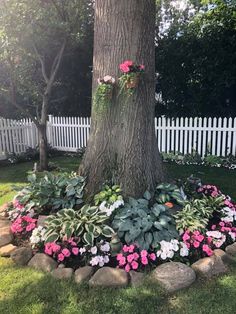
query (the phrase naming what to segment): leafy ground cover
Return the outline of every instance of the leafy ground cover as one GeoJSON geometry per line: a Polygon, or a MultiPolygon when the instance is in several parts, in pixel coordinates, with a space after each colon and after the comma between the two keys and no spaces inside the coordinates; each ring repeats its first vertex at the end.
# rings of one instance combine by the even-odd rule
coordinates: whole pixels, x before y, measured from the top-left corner
{"type": "MultiPolygon", "coordinates": [[[[1,275],[0,288],[0,312],[5,314],[18,313],[22,314],[27,313],[48,313],[52,314],[57,313],[132,313],[177,313],[234,313],[236,306],[236,301],[235,297],[236,289],[236,269],[234,266],[231,273],[227,275],[207,281],[198,281],[190,288],[171,295],[164,293],[158,285],[154,284],[149,280],[141,287],[136,289],[132,288],[124,289],[89,289],[87,285],[79,286],[73,282],[67,281],[57,281],[46,274],[27,268],[20,268],[16,266],[8,259],[0,258],[0,271],[1,275]]],[[[198,166],[181,166],[173,164],[168,164],[167,167],[172,177],[181,177],[185,178],[192,174],[200,177],[204,182],[219,185],[224,192],[236,198],[236,192],[233,184],[236,177],[236,171],[217,168],[210,168],[198,166]]],[[[14,194],[13,185],[22,186],[26,182],[27,172],[32,169],[33,163],[23,163],[0,168],[0,204],[10,200],[14,194]]],[[[69,157],[58,157],[51,160],[63,168],[70,171],[75,170],[78,166],[78,159],[69,157]]]]}

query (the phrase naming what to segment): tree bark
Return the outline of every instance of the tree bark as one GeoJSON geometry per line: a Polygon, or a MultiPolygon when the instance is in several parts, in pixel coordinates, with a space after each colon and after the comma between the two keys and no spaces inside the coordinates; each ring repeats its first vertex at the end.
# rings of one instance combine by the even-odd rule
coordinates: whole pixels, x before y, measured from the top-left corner
{"type": "Polygon", "coordinates": [[[164,171],[158,150],[154,127],[155,89],[155,48],[154,44],[155,30],[155,0],[95,0],[95,27],[93,73],[93,95],[95,95],[98,78],[107,75],[115,77],[117,82],[120,75],[119,65],[126,60],[131,60],[138,64],[145,64],[145,72],[136,90],[132,96],[126,97],[119,95],[119,89],[115,90],[111,104],[102,113],[97,111],[93,103],[92,112],[92,122],[90,138],[85,154],[79,169],[79,173],[87,178],[87,192],[89,197],[99,190],[104,182],[109,181],[120,185],[125,196],[140,197],[147,189],[152,191],[157,183],[165,179],[164,171]]]}

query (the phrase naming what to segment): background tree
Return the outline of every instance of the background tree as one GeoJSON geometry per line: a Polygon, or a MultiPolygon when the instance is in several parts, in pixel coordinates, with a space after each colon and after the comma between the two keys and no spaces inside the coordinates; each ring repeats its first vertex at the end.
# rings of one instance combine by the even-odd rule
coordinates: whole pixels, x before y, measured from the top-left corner
{"type": "Polygon", "coordinates": [[[0,28],[1,52],[0,50],[1,63],[5,71],[8,75],[7,80],[2,80],[1,95],[7,99],[9,103],[13,105],[27,116],[32,118],[39,132],[40,165],[39,170],[43,170],[47,169],[47,142],[46,127],[49,105],[51,99],[53,87],[60,84],[56,79],[58,72],[67,49],[72,48],[74,43],[82,38],[87,26],[87,18],[91,16],[91,2],[83,0],[60,1],[58,0],[5,0],[1,2],[0,28]]]}
{"type": "Polygon", "coordinates": [[[214,1],[214,5],[201,8],[194,16],[180,21],[176,20],[167,31],[158,38],[158,44],[156,50],[156,70],[158,74],[158,81],[157,90],[161,95],[161,100],[158,105],[158,113],[174,116],[235,116],[236,112],[236,42],[236,18],[235,14],[236,4],[232,1],[223,1],[214,1]]]}
{"type": "Polygon", "coordinates": [[[107,179],[121,185],[125,195],[140,196],[146,189],[153,190],[156,184],[164,179],[164,173],[162,163],[158,151],[154,128],[154,112],[155,72],[155,49],[154,45],[155,23],[155,0],[118,0],[96,0],[95,5],[95,27],[93,71],[93,94],[95,96],[98,78],[107,75],[113,76],[117,81],[120,74],[119,65],[125,60],[132,60],[138,64],[143,63],[145,67],[145,74],[134,94],[129,97],[120,97],[117,89],[111,103],[101,112],[93,103],[92,114],[92,125],[90,138],[79,172],[86,177],[88,182],[87,187],[89,195],[93,195],[107,179]]]}

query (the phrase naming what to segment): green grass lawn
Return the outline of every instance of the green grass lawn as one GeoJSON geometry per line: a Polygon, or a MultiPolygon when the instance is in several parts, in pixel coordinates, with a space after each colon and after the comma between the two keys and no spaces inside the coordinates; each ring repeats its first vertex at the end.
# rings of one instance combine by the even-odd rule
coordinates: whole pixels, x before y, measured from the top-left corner
{"type": "MultiPolygon", "coordinates": [[[[114,289],[91,289],[86,285],[81,286],[69,281],[58,281],[46,274],[27,268],[16,267],[9,259],[0,258],[0,314],[7,314],[76,314],[91,314],[96,313],[103,314],[140,314],[144,313],[157,314],[161,313],[166,314],[219,314],[232,314],[236,312],[236,267],[232,267],[230,274],[207,281],[198,281],[190,288],[168,296],[160,287],[149,280],[140,288],[114,289]]],[[[193,174],[201,177],[204,182],[218,185],[223,191],[236,198],[236,192],[234,182],[236,178],[236,172],[223,169],[194,166],[178,166],[173,164],[166,166],[173,177],[186,177],[193,174]]],[[[14,194],[13,185],[22,186],[26,183],[27,171],[32,169],[33,163],[24,163],[0,168],[0,204],[10,200],[14,194]]],[[[57,157],[52,160],[61,167],[71,171],[77,169],[79,161],[74,158],[57,157]]]]}

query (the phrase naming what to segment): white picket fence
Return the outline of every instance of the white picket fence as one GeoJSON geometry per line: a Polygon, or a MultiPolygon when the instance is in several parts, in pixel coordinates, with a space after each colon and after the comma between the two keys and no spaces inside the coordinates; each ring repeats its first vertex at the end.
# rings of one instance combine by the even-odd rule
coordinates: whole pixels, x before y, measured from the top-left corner
{"type": "MultiPolygon", "coordinates": [[[[155,118],[155,126],[158,145],[161,152],[179,152],[185,154],[190,153],[194,150],[203,156],[208,152],[213,155],[221,156],[225,156],[229,154],[236,155],[236,118],[168,118],[164,117],[155,118]]],[[[81,148],[86,147],[89,136],[91,119],[78,117],[57,117],[49,116],[48,124],[48,141],[52,147],[62,151],[74,152],[81,148]]],[[[0,159],[5,157],[8,154],[13,152],[17,154],[26,151],[27,147],[35,148],[38,144],[38,136],[36,127],[30,119],[23,119],[18,121],[0,118],[0,159]]]]}

